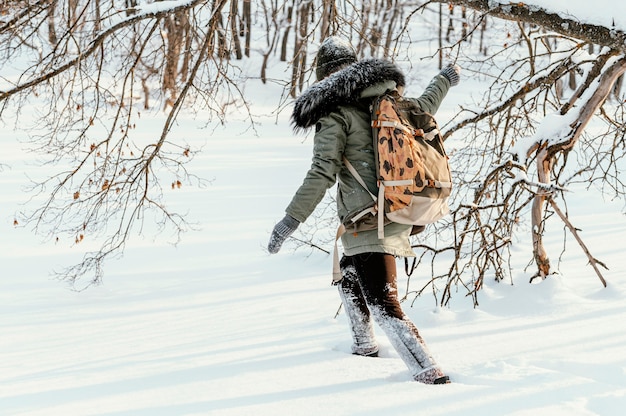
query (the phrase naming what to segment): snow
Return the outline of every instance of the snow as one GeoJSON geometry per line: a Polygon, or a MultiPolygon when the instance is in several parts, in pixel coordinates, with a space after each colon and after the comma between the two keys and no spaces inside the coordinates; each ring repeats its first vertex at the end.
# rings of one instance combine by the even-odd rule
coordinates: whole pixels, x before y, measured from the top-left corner
{"type": "MultiPolygon", "coordinates": [[[[564,234],[558,218],[549,219],[545,243],[561,273],[529,285],[531,248],[527,235],[514,245],[513,282],[486,281],[476,309],[459,292],[448,308],[439,308],[428,294],[402,305],[416,324],[435,358],[454,382],[446,386],[429,386],[416,383],[379,328],[375,329],[382,349],[378,358],[352,356],[347,319],[342,312],[335,318],[341,300],[331,282],[332,256],[317,250],[295,249],[295,242],[287,241],[279,254],[269,255],[265,248],[274,224],[279,220],[310,164],[312,139],[293,136],[286,111],[273,115],[281,93],[275,86],[250,83],[246,92],[252,96],[258,136],[249,131],[247,121],[232,120],[225,126],[207,130],[204,121],[182,114],[172,134],[204,150],[190,163],[189,170],[211,182],[206,188],[184,183],[181,189],[164,188],[170,208],[186,213],[195,226],[176,247],[164,237],[153,238],[148,230],[130,240],[122,258],[107,263],[104,284],[77,291],[50,277],[50,272],[79,260],[84,246],[45,241],[13,220],[28,200],[22,189],[32,171],[32,156],[24,152],[18,131],[0,141],[0,185],[3,195],[0,226],[0,414],[9,416],[90,415],[413,415],[622,415],[626,402],[626,264],[623,257],[626,220],[620,212],[624,201],[604,202],[596,192],[579,187],[570,189],[568,212],[593,255],[609,266],[604,289],[572,236],[562,254],[564,234]]],[[[439,111],[448,116],[471,89],[462,79],[439,111]]],[[[154,135],[160,126],[148,117],[137,123],[137,134],[154,135]]],[[[601,8],[602,0],[587,8],[591,18],[601,8]]],[[[399,289],[406,288],[406,278],[399,266],[399,289]]],[[[428,277],[418,270],[412,278],[424,283],[428,277]]],[[[587,3],[567,1],[568,11],[587,3]]],[[[563,123],[547,121],[544,128],[558,128],[563,123]]],[[[534,4],[564,2],[533,0],[534,4]]]]}
{"type": "Polygon", "coordinates": [[[195,0],[167,0],[151,3],[147,3],[146,0],[141,1],[137,2],[137,10],[139,15],[144,15],[166,11],[191,4],[195,0]]]}
{"type": "Polygon", "coordinates": [[[564,115],[553,113],[547,114],[540,122],[534,135],[529,137],[525,137],[518,141],[511,151],[516,155],[516,160],[523,164],[525,164],[529,149],[536,143],[541,143],[556,144],[568,138],[568,134],[572,131],[572,123],[574,123],[578,114],[576,111],[570,111],[564,115]]]}
{"type": "MultiPolygon", "coordinates": [[[[615,204],[603,204],[580,189],[569,211],[594,255],[606,263],[609,287],[604,290],[577,246],[571,242],[561,262],[561,276],[552,276],[538,285],[530,285],[524,267],[529,258],[528,245],[516,245],[519,255],[514,284],[489,282],[479,297],[481,305],[475,310],[466,299],[453,299],[451,308],[438,308],[427,294],[405,309],[423,334],[433,354],[455,383],[443,387],[416,384],[378,327],[376,331],[381,344],[381,358],[353,357],[346,318],[343,314],[333,319],[341,300],[331,284],[331,256],[320,252],[293,251],[294,243],[287,242],[280,253],[271,257],[264,249],[272,229],[309,166],[311,140],[294,139],[285,114],[275,123],[270,116],[260,117],[259,138],[243,133],[245,124],[234,122],[207,138],[198,121],[187,120],[179,134],[190,142],[207,142],[211,146],[194,161],[194,171],[214,180],[207,188],[184,187],[167,193],[175,208],[188,209],[190,219],[198,223],[199,231],[187,233],[176,248],[165,241],[135,238],[129,244],[122,259],[108,263],[104,284],[77,293],[47,275],[48,271],[74,260],[77,249],[38,241],[27,229],[13,226],[13,213],[24,199],[20,189],[23,173],[18,170],[19,146],[2,141],[2,154],[11,158],[13,167],[0,172],[5,201],[0,234],[0,261],[3,266],[0,294],[0,401],[3,415],[196,415],[296,414],[300,415],[407,414],[450,415],[483,414],[617,415],[626,404],[626,265],[622,258],[626,222],[615,204]]],[[[559,253],[560,234],[557,230],[549,244],[553,252],[559,253]]],[[[462,85],[450,94],[463,94],[462,85]]],[[[407,279],[400,273],[400,289],[407,279]]]]}
{"type": "Polygon", "coordinates": [[[622,31],[626,31],[626,5],[623,1],[607,0],[582,1],[562,0],[529,0],[522,3],[531,6],[537,6],[548,11],[555,13],[564,18],[586,23],[604,26],[610,28],[614,28],[622,31]]]}

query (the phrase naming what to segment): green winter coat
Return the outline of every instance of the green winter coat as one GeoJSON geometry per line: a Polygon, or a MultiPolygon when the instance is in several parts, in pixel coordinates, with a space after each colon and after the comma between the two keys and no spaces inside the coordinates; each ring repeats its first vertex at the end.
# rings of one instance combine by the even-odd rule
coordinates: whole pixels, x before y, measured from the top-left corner
{"type": "MultiPolygon", "coordinates": [[[[307,128],[315,124],[315,130],[312,165],[299,189],[286,209],[286,213],[301,222],[306,220],[325,195],[326,191],[338,181],[337,212],[341,222],[371,205],[372,199],[341,162],[344,156],[351,162],[368,186],[371,193],[377,194],[374,153],[372,139],[369,105],[373,98],[404,85],[404,77],[396,66],[380,60],[365,60],[352,65],[313,85],[297,101],[292,118],[296,127],[307,128]]],[[[409,239],[412,226],[394,223],[385,226],[385,238],[379,239],[376,230],[347,233],[342,236],[343,253],[348,256],[369,252],[381,252],[404,257],[414,256],[409,239]]],[[[422,109],[432,114],[436,113],[450,86],[448,79],[441,75],[436,75],[419,98],[413,98],[422,109]]]]}

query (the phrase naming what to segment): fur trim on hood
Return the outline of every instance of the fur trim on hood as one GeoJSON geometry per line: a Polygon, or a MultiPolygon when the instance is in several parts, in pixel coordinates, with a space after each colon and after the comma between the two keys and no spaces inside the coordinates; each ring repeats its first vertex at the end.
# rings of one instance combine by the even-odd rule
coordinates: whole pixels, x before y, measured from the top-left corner
{"type": "Polygon", "coordinates": [[[332,74],[326,78],[312,85],[296,100],[293,112],[291,117],[292,123],[296,129],[306,129],[316,124],[318,120],[336,110],[338,106],[357,102],[364,90],[368,87],[387,80],[395,81],[398,87],[406,85],[404,75],[396,65],[388,61],[377,59],[367,59],[352,64],[332,74]]]}

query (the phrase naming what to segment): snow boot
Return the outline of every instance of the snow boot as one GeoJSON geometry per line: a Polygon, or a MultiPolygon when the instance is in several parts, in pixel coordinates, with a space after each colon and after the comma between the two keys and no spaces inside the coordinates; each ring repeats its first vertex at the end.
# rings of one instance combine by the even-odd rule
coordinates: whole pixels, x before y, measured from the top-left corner
{"type": "Polygon", "coordinates": [[[436,367],[432,367],[418,374],[413,378],[417,381],[426,384],[449,384],[450,382],[449,377],[443,374],[443,373],[440,369],[436,367]]]}

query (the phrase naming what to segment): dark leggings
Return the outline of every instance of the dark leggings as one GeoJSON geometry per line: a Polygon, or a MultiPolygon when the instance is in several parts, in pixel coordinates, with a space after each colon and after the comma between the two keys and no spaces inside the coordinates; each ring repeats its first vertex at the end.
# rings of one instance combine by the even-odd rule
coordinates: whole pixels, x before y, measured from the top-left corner
{"type": "Polygon", "coordinates": [[[382,253],[365,253],[352,256],[344,256],[341,260],[342,279],[339,283],[339,291],[349,320],[354,343],[353,348],[354,353],[371,351],[377,347],[372,325],[372,318],[383,330],[393,346],[414,376],[418,378],[426,371],[442,374],[428,350],[415,325],[403,312],[398,299],[397,286],[396,265],[394,256],[382,253]]]}
{"type": "Polygon", "coordinates": [[[359,308],[364,314],[369,315],[367,304],[379,306],[384,314],[401,319],[405,316],[400,306],[397,295],[397,275],[395,259],[392,255],[381,253],[365,253],[352,256],[343,256],[341,263],[342,270],[349,270],[352,266],[356,274],[355,278],[348,277],[345,282],[344,287],[354,293],[356,297],[364,300],[360,303],[359,308]]]}

